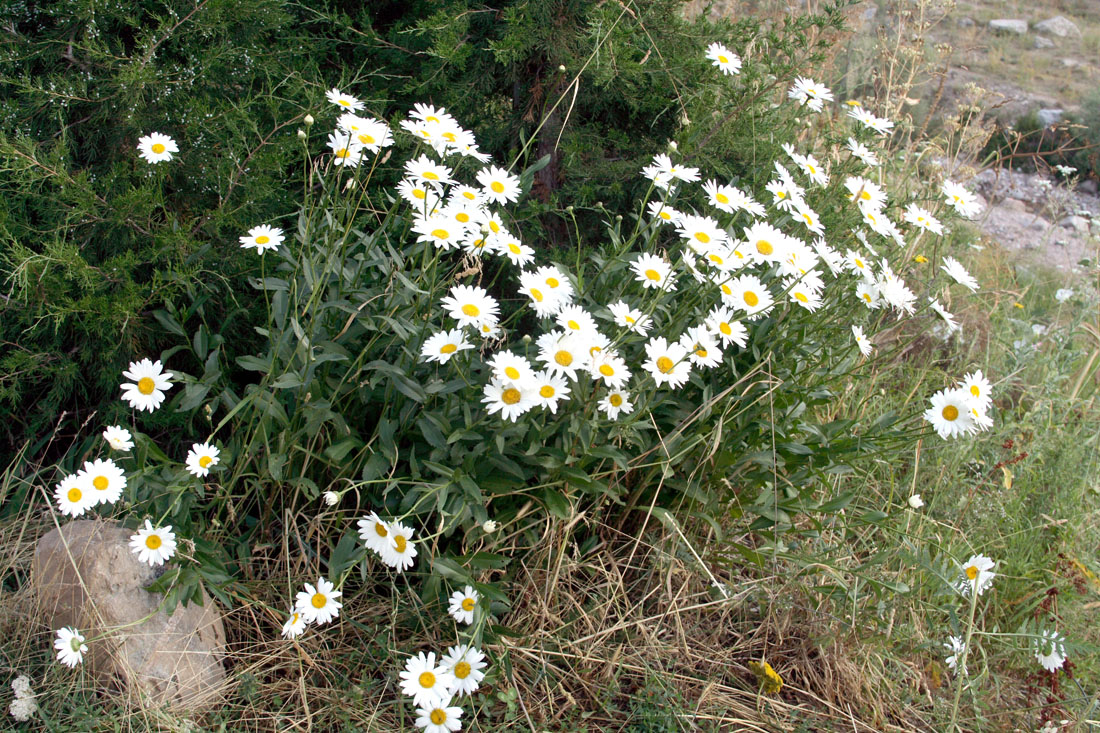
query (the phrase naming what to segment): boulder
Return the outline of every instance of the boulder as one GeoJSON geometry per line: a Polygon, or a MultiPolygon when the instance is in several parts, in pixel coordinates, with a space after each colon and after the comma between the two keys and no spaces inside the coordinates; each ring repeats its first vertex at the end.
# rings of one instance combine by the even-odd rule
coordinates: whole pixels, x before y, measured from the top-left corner
{"type": "Polygon", "coordinates": [[[1078,26],[1071,20],[1060,15],[1058,15],[1035,24],[1035,31],[1064,38],[1069,37],[1080,38],[1082,33],[1078,26]]]}
{"type": "Polygon", "coordinates": [[[1043,36],[1036,36],[1034,40],[1034,49],[1042,49],[1051,48],[1055,47],[1055,43],[1051,40],[1043,36]]]}
{"type": "Polygon", "coordinates": [[[132,531],[110,521],[77,519],[47,533],[37,544],[31,567],[39,599],[42,620],[53,629],[74,625],[89,641],[84,664],[97,679],[109,686],[120,684],[133,698],[183,711],[208,707],[221,701],[227,678],[221,660],[224,651],[225,637],[221,615],[213,601],[204,594],[203,605],[178,606],[170,616],[162,607],[163,596],[143,589],[158,576],[158,569],[140,562],[127,544],[132,531]]]}
{"type": "Polygon", "coordinates": [[[1081,181],[1077,186],[1077,191],[1084,194],[1095,195],[1097,194],[1100,188],[1096,179],[1089,178],[1081,181]]]}
{"type": "Polygon", "coordinates": [[[1070,229],[1083,234],[1088,234],[1089,230],[1089,220],[1083,217],[1075,215],[1071,215],[1064,218],[1059,222],[1060,226],[1070,229]]]}
{"type": "Polygon", "coordinates": [[[1028,25],[1027,21],[1018,19],[996,19],[989,21],[989,26],[990,29],[996,32],[1017,34],[1018,35],[1025,35],[1028,31],[1028,25]]]}
{"type": "Polygon", "coordinates": [[[1045,128],[1063,120],[1064,110],[1060,108],[1047,108],[1038,110],[1037,115],[1038,122],[1045,128]]]}
{"type": "Polygon", "coordinates": [[[957,26],[960,28],[971,28],[975,26],[975,21],[971,18],[966,16],[962,16],[957,21],[957,26]]]}

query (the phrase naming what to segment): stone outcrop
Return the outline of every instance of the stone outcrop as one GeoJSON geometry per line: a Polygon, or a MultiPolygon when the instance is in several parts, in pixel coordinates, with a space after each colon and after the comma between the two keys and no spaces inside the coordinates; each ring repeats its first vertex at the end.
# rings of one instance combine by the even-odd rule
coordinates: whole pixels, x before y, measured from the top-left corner
{"type": "Polygon", "coordinates": [[[211,706],[222,699],[226,675],[221,660],[226,639],[220,613],[212,599],[204,596],[204,605],[178,606],[170,616],[162,607],[162,596],[143,589],[157,577],[157,569],[139,561],[128,545],[131,532],[114,522],[78,520],[47,533],[38,543],[33,560],[33,578],[39,596],[42,620],[54,630],[66,625],[78,628],[89,641],[84,664],[105,685],[120,686],[135,699],[180,710],[193,710],[211,706]]]}
{"type": "Polygon", "coordinates": [[[1028,32],[1028,25],[1027,21],[1018,19],[996,19],[989,21],[989,28],[995,32],[1008,33],[1023,35],[1028,32]]]}
{"type": "Polygon", "coordinates": [[[1035,24],[1034,29],[1035,31],[1064,38],[1069,37],[1080,38],[1082,33],[1078,26],[1072,21],[1064,16],[1059,15],[1035,24]]]}

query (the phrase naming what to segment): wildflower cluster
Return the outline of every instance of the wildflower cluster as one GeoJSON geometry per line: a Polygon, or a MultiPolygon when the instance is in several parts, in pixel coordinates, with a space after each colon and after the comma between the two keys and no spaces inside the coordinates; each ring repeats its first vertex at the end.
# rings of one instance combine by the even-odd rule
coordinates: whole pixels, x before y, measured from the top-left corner
{"type": "Polygon", "coordinates": [[[31,686],[30,679],[25,675],[20,675],[12,681],[11,686],[15,697],[9,707],[9,714],[18,722],[27,722],[38,710],[36,695],[31,686]]]}

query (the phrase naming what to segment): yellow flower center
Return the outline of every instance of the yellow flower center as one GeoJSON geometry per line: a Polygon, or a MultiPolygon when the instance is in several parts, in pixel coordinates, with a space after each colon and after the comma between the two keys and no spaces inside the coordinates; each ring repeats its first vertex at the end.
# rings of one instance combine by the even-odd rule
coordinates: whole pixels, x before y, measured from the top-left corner
{"type": "Polygon", "coordinates": [[[803,303],[808,303],[808,298],[803,292],[797,292],[794,294],[796,299],[803,303]]]}
{"type": "Polygon", "coordinates": [[[707,256],[712,262],[718,265],[724,264],[724,258],[717,254],[712,253],[707,256]]]}
{"type": "Polygon", "coordinates": [[[455,217],[457,221],[462,223],[466,223],[470,221],[470,217],[468,213],[464,212],[459,212],[455,217]]]}
{"type": "Polygon", "coordinates": [[[552,277],[548,277],[545,282],[548,286],[552,288],[556,288],[560,286],[560,281],[556,278],[552,277]]]}
{"type": "Polygon", "coordinates": [[[609,395],[609,401],[612,406],[617,407],[621,406],[623,402],[622,396],[616,393],[609,395]]]}
{"type": "Polygon", "coordinates": [[[701,358],[706,358],[708,353],[707,349],[700,347],[694,351],[695,355],[701,358]]]}
{"type": "Polygon", "coordinates": [[[429,689],[433,688],[436,682],[435,676],[431,671],[426,671],[419,674],[418,682],[422,688],[429,689]]]}
{"type": "Polygon", "coordinates": [[[507,366],[504,370],[505,374],[512,380],[516,380],[520,378],[520,373],[518,369],[512,366],[507,366]]]}
{"type": "Polygon", "coordinates": [[[490,220],[489,225],[492,232],[499,233],[501,230],[500,224],[495,221],[490,220]]]}
{"type": "Polygon", "coordinates": [[[471,201],[476,200],[476,194],[472,191],[464,191],[461,195],[471,201]]]}
{"type": "Polygon", "coordinates": [[[381,522],[376,522],[374,527],[377,535],[381,537],[385,537],[388,535],[388,531],[385,527],[381,522]]]}
{"type": "Polygon", "coordinates": [[[82,492],[78,487],[74,487],[68,490],[67,496],[68,500],[72,503],[77,503],[82,497],[82,492]]]}
{"type": "Polygon", "coordinates": [[[336,157],[341,158],[347,158],[350,154],[347,148],[340,148],[334,152],[336,157]]]}
{"type": "Polygon", "coordinates": [[[729,59],[727,56],[719,54],[718,58],[719,62],[723,64],[727,64],[729,63],[729,59]]]}
{"type": "Polygon", "coordinates": [[[441,240],[449,238],[449,231],[442,229],[436,229],[431,232],[432,236],[436,238],[441,240]]]}
{"type": "Polygon", "coordinates": [[[426,197],[426,190],[417,188],[412,190],[413,197],[420,200],[424,200],[426,197]]]}
{"type": "Polygon", "coordinates": [[[508,244],[509,251],[513,254],[518,255],[522,253],[521,247],[517,244],[513,242],[508,244]]]}
{"type": "Polygon", "coordinates": [[[430,712],[429,717],[431,721],[434,725],[443,725],[447,719],[447,715],[444,709],[440,708],[435,708],[430,712]]]}
{"type": "Polygon", "coordinates": [[[95,477],[92,482],[95,489],[100,490],[106,490],[109,485],[109,480],[104,476],[100,475],[95,477]]]}
{"type": "Polygon", "coordinates": [[[867,190],[863,190],[860,195],[861,200],[868,200],[872,199],[870,194],[867,190]]]}
{"type": "Polygon", "coordinates": [[[758,240],[755,245],[758,252],[762,255],[770,255],[773,253],[774,249],[773,245],[769,242],[765,240],[758,240]]]}
{"type": "Polygon", "coordinates": [[[362,144],[367,145],[371,145],[376,142],[375,138],[368,134],[364,133],[358,135],[358,139],[362,144]]]}
{"type": "Polygon", "coordinates": [[[510,387],[502,391],[501,398],[502,402],[509,405],[517,404],[521,398],[520,390],[510,387]]]}
{"type": "Polygon", "coordinates": [[[863,293],[862,295],[863,299],[869,303],[872,302],[871,294],[867,293],[863,293]]]}
{"type": "Polygon", "coordinates": [[[480,315],[480,311],[477,306],[471,304],[467,304],[462,306],[461,310],[463,314],[469,317],[476,317],[480,315]]]}
{"type": "Polygon", "coordinates": [[[205,468],[209,467],[213,462],[213,458],[208,455],[204,455],[199,458],[198,463],[199,467],[205,468]]]}
{"type": "Polygon", "coordinates": [[[732,295],[732,290],[728,284],[723,283],[719,286],[724,295],[732,295]]]}
{"type": "Polygon", "coordinates": [[[634,318],[629,315],[625,315],[624,320],[629,324],[633,324],[636,322],[634,318]]]}
{"type": "Polygon", "coordinates": [[[980,388],[976,385],[971,385],[970,390],[971,394],[975,397],[980,397],[980,388]]]}
{"type": "Polygon", "coordinates": [[[814,220],[809,214],[803,213],[802,215],[808,226],[814,226],[814,220]]]}
{"type": "Polygon", "coordinates": [[[425,122],[430,122],[438,124],[442,121],[437,117],[433,115],[430,115],[425,118],[425,122]]]}
{"type": "Polygon", "coordinates": [[[967,567],[965,571],[966,576],[971,580],[975,580],[979,573],[978,567],[972,565],[967,567]]]}
{"type": "Polygon", "coordinates": [[[778,190],[776,195],[778,199],[782,199],[786,198],[786,192],[782,190],[778,190]]]}
{"type": "Polygon", "coordinates": [[[613,376],[615,372],[613,368],[610,365],[604,364],[599,366],[599,371],[603,376],[608,377],[613,376]]]}
{"type": "Polygon", "coordinates": [[[160,548],[162,544],[162,541],[159,535],[155,534],[151,534],[146,537],[145,543],[148,548],[152,550],[156,550],[160,548]]]}
{"type": "Polygon", "coordinates": [[[311,605],[315,608],[320,609],[324,607],[327,603],[327,599],[325,595],[318,592],[313,595],[311,599],[311,605]]]}
{"type": "Polygon", "coordinates": [[[153,393],[156,385],[153,379],[149,377],[142,377],[137,384],[138,390],[141,394],[148,395],[153,393]]]}
{"type": "Polygon", "coordinates": [[[812,165],[808,163],[806,165],[807,170],[812,174],[816,174],[816,168],[812,165]]]}
{"type": "Polygon", "coordinates": [[[560,350],[554,355],[555,362],[559,365],[567,367],[571,365],[573,358],[572,353],[565,350],[560,350]]]}
{"type": "Polygon", "coordinates": [[[704,232],[697,232],[693,235],[697,240],[704,244],[708,243],[712,240],[710,236],[704,232]]]}
{"type": "Polygon", "coordinates": [[[455,665],[453,672],[454,676],[458,679],[464,679],[470,675],[472,669],[470,664],[464,661],[461,661],[455,665]]]}
{"type": "Polygon", "coordinates": [[[854,259],[854,264],[861,270],[865,268],[865,265],[861,259],[857,258],[854,259]]]}
{"type": "Polygon", "coordinates": [[[573,330],[580,330],[580,325],[575,320],[571,319],[566,323],[568,327],[573,330]]]}
{"type": "Polygon", "coordinates": [[[670,221],[672,217],[670,213],[664,210],[659,212],[658,216],[664,220],[670,221]]]}
{"type": "Polygon", "coordinates": [[[475,603],[473,599],[469,597],[463,599],[461,606],[464,611],[469,612],[473,610],[475,603]]]}
{"type": "Polygon", "coordinates": [[[444,354],[451,354],[457,352],[457,346],[451,343],[447,343],[441,347],[440,352],[444,354]]]}
{"type": "Polygon", "coordinates": [[[267,235],[260,235],[255,238],[255,242],[260,245],[266,244],[271,240],[267,235]]]}
{"type": "Polygon", "coordinates": [[[340,99],[336,102],[341,106],[350,107],[351,105],[350,101],[346,99],[340,99]]]}
{"type": "Polygon", "coordinates": [[[727,335],[731,335],[732,330],[729,324],[724,322],[719,325],[719,329],[722,334],[727,335]]]}
{"type": "Polygon", "coordinates": [[[652,281],[658,281],[661,279],[660,275],[656,270],[652,269],[647,269],[645,272],[645,276],[652,281]]]}
{"type": "Polygon", "coordinates": [[[490,185],[491,190],[498,194],[503,192],[505,187],[501,182],[497,181],[493,181],[490,185]]]}
{"type": "Polygon", "coordinates": [[[956,420],[959,415],[958,409],[953,405],[947,405],[942,410],[942,416],[945,420],[952,421],[956,420]]]}
{"type": "Polygon", "coordinates": [[[667,374],[673,370],[674,364],[670,358],[666,356],[661,356],[655,361],[658,368],[662,373],[667,374]]]}
{"type": "Polygon", "coordinates": [[[432,171],[427,171],[422,174],[424,178],[435,181],[439,181],[440,179],[439,175],[432,171]]]}
{"type": "Polygon", "coordinates": [[[759,297],[755,293],[750,291],[745,291],[743,298],[745,303],[751,307],[755,307],[759,302],[759,297]]]}
{"type": "Polygon", "coordinates": [[[456,135],[452,132],[445,132],[440,136],[442,137],[450,142],[455,142],[457,139],[456,135]]]}
{"type": "Polygon", "coordinates": [[[157,154],[161,154],[165,152],[166,148],[164,144],[160,143],[156,143],[151,146],[151,151],[157,154]]]}
{"type": "Polygon", "coordinates": [[[549,385],[545,385],[540,388],[539,393],[541,397],[549,399],[553,397],[557,393],[553,386],[549,385]]]}
{"type": "Polygon", "coordinates": [[[396,547],[397,552],[401,554],[405,554],[407,547],[407,541],[405,537],[401,535],[395,535],[394,540],[396,547]]]}
{"type": "Polygon", "coordinates": [[[533,288],[529,291],[536,302],[541,302],[545,299],[540,290],[533,288]]]}

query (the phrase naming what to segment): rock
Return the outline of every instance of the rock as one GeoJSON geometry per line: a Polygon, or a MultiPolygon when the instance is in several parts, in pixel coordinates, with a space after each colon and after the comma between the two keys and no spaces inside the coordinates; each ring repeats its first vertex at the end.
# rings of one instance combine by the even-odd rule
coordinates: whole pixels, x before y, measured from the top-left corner
{"type": "Polygon", "coordinates": [[[1028,223],[1027,227],[1032,230],[1044,232],[1051,228],[1051,223],[1041,217],[1037,217],[1028,223]]]}
{"type": "Polygon", "coordinates": [[[1084,194],[1095,195],[1097,194],[1100,187],[1096,179],[1090,179],[1092,178],[1081,181],[1077,186],[1077,191],[1084,194]]]}
{"type": "Polygon", "coordinates": [[[1051,48],[1055,47],[1055,43],[1051,40],[1043,36],[1036,36],[1034,42],[1034,49],[1040,49],[1051,48]]]}
{"type": "Polygon", "coordinates": [[[989,26],[990,29],[996,32],[1007,33],[1011,33],[1019,35],[1025,35],[1028,31],[1028,25],[1027,21],[1018,19],[997,19],[989,21],[989,26]]]}
{"type": "Polygon", "coordinates": [[[1081,66],[1081,62],[1078,60],[1070,58],[1062,58],[1061,61],[1062,65],[1067,68],[1073,68],[1081,66]]]}
{"type": "Polygon", "coordinates": [[[1047,108],[1045,109],[1040,109],[1037,114],[1037,118],[1039,122],[1044,128],[1052,125],[1062,120],[1064,112],[1064,110],[1059,108],[1047,108]]]}
{"type": "Polygon", "coordinates": [[[158,576],[157,569],[139,561],[127,544],[132,533],[115,522],[76,520],[43,535],[36,548],[31,568],[44,622],[52,629],[75,625],[89,640],[84,664],[105,685],[119,679],[130,694],[156,704],[166,704],[178,710],[197,710],[221,701],[227,678],[221,660],[226,639],[219,610],[204,592],[204,605],[178,606],[171,615],[159,608],[163,596],[143,589],[158,576]],[[90,641],[106,633],[107,637],[90,641]]]}
{"type": "Polygon", "coordinates": [[[861,20],[865,23],[870,23],[877,16],[878,6],[874,4],[872,4],[865,8],[860,15],[861,20]]]}
{"type": "Polygon", "coordinates": [[[960,28],[971,28],[975,26],[975,22],[972,18],[964,16],[957,20],[957,26],[960,28]]]}
{"type": "Polygon", "coordinates": [[[1028,210],[1025,202],[1014,198],[1007,198],[1000,204],[1005,208],[1015,211],[1026,213],[1028,210]]]}
{"type": "Polygon", "coordinates": [[[1060,226],[1071,229],[1083,234],[1087,234],[1089,230],[1089,220],[1080,216],[1073,215],[1063,218],[1059,223],[1060,226]]]}
{"type": "Polygon", "coordinates": [[[1082,32],[1074,22],[1063,16],[1059,15],[1038,23],[1034,26],[1036,31],[1053,35],[1063,38],[1070,37],[1079,38],[1082,36],[1082,32]]]}

